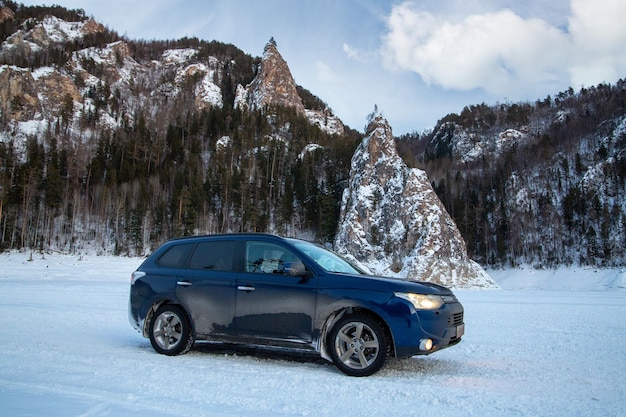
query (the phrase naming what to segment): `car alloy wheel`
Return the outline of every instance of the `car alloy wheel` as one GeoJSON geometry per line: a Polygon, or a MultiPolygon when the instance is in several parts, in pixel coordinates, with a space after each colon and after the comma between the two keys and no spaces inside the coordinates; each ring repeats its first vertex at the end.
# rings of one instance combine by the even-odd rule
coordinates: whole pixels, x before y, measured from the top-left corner
{"type": "Polygon", "coordinates": [[[351,376],[368,376],[379,370],[384,363],[387,353],[387,343],[384,331],[376,321],[366,316],[356,315],[343,317],[333,328],[329,336],[329,349],[334,363],[341,371],[351,376]]]}
{"type": "Polygon", "coordinates": [[[178,355],[187,352],[193,344],[194,340],[189,319],[182,309],[173,305],[165,305],[158,309],[152,318],[149,330],[150,341],[153,347],[157,352],[168,355],[178,355]]]}

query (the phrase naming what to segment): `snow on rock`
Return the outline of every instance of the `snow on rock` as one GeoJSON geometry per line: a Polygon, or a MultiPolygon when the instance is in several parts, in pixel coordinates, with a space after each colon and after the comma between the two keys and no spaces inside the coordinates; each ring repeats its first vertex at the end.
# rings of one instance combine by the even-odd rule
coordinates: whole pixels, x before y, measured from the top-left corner
{"type": "Polygon", "coordinates": [[[48,77],[52,75],[55,71],[56,70],[52,67],[39,67],[41,68],[36,68],[32,70],[31,74],[34,79],[37,80],[43,77],[48,77]]]}
{"type": "Polygon", "coordinates": [[[164,51],[162,55],[163,62],[167,64],[181,64],[187,62],[197,54],[199,50],[192,48],[182,48],[180,49],[172,49],[164,51]]]}
{"type": "Polygon", "coordinates": [[[77,22],[68,22],[62,19],[52,16],[46,16],[42,21],[38,22],[29,29],[23,29],[19,30],[7,38],[0,48],[0,53],[9,53],[14,51],[25,52],[37,51],[47,47],[51,44],[56,43],[62,43],[74,41],[81,39],[84,35],[105,31],[104,26],[90,19],[77,22]]]}
{"type": "Polygon", "coordinates": [[[500,152],[507,151],[521,141],[525,140],[529,137],[527,134],[515,129],[507,129],[507,130],[499,134],[496,143],[496,150],[500,152]]]}
{"type": "Polygon", "coordinates": [[[7,109],[12,120],[24,121],[51,115],[58,116],[65,105],[65,101],[68,96],[74,101],[81,101],[81,95],[71,77],[49,67],[43,67],[31,72],[29,69],[3,65],[0,69],[0,109],[7,109]]]}
{"type": "Polygon", "coordinates": [[[528,141],[528,134],[516,129],[508,129],[498,134],[495,138],[489,135],[485,136],[471,132],[461,126],[450,124],[443,127],[453,133],[451,140],[453,154],[459,155],[464,162],[469,162],[474,161],[485,155],[493,152],[497,154],[510,151],[515,146],[522,145],[528,141]]]}
{"type": "Polygon", "coordinates": [[[104,47],[90,47],[73,53],[70,64],[76,72],[86,77],[90,75],[83,67],[82,62],[92,62],[100,66],[103,71],[102,79],[112,87],[121,84],[127,86],[131,84],[134,79],[143,69],[141,65],[135,61],[132,57],[127,43],[123,41],[118,41],[109,44],[104,47]]]}
{"type": "Polygon", "coordinates": [[[333,135],[342,135],[344,132],[344,126],[340,119],[335,116],[328,110],[324,111],[310,110],[306,109],[305,113],[308,120],[310,124],[316,125],[323,131],[328,134],[333,135]]]}
{"type": "MultiPolygon", "coordinates": [[[[175,96],[180,94],[186,84],[191,80],[194,86],[193,91],[195,99],[194,103],[196,109],[202,110],[211,107],[223,108],[223,99],[221,89],[214,81],[219,71],[220,62],[214,57],[209,57],[208,64],[202,63],[194,63],[178,69],[175,76],[174,83],[165,83],[160,85],[155,92],[162,95],[169,96],[175,96]]],[[[167,55],[167,59],[172,63],[176,60],[182,60],[183,63],[192,56],[191,49],[185,50],[176,50],[177,54],[171,49],[167,55]]]]}
{"type": "Polygon", "coordinates": [[[299,160],[303,160],[308,153],[313,152],[318,149],[323,149],[323,146],[322,146],[318,144],[307,144],[303,149],[299,155],[299,160]]]}
{"type": "Polygon", "coordinates": [[[22,164],[26,162],[27,158],[27,142],[29,137],[37,137],[45,132],[46,128],[46,123],[35,120],[22,121],[12,120],[7,123],[7,127],[4,131],[0,132],[0,143],[12,144],[11,146],[14,150],[17,160],[16,161],[22,164]]]}
{"type": "Polygon", "coordinates": [[[376,274],[434,282],[450,287],[461,288],[485,288],[498,287],[483,269],[468,257],[465,243],[453,221],[436,195],[423,171],[416,169],[409,169],[398,155],[390,126],[384,118],[376,116],[368,127],[366,136],[353,156],[349,184],[343,195],[339,230],[335,242],[335,249],[365,264],[376,274]]]}
{"type": "MultiPolygon", "coordinates": [[[[22,68],[5,65],[0,66],[0,110],[5,118],[19,122],[34,120],[45,126],[52,126],[60,119],[76,137],[85,136],[78,123],[85,118],[100,127],[113,128],[121,125],[132,126],[133,106],[143,103],[149,106],[176,102],[179,97],[186,101],[191,96],[196,110],[224,106],[224,98],[220,87],[227,72],[226,65],[232,65],[212,56],[200,59],[197,48],[181,48],[165,50],[158,59],[140,63],[133,58],[127,43],[122,40],[101,46],[88,47],[74,51],[66,65],[59,67],[22,68]],[[137,86],[142,90],[137,96],[132,95],[137,86]],[[121,104],[118,109],[111,104],[121,104]]],[[[276,105],[290,107],[330,135],[341,135],[344,131],[343,123],[328,110],[321,111],[305,110],[295,82],[286,63],[278,51],[274,42],[267,43],[256,78],[246,87],[238,85],[234,107],[250,110],[265,109],[276,105]]],[[[0,56],[24,55],[54,47],[61,47],[68,42],[77,42],[86,35],[106,30],[102,25],[92,20],[68,22],[56,17],[48,16],[38,21],[34,19],[3,41],[0,47],[0,56]]],[[[16,123],[12,132],[4,131],[1,140],[19,142],[25,134],[16,123]]],[[[275,132],[286,139],[293,136],[285,124],[286,132],[275,132]]],[[[4,12],[5,19],[12,19],[8,10],[4,12]]]]}
{"type": "Polygon", "coordinates": [[[213,72],[207,72],[204,76],[201,81],[196,87],[194,91],[196,96],[196,108],[200,109],[208,107],[216,107],[223,108],[222,94],[221,89],[213,81],[213,72]]]}
{"type": "Polygon", "coordinates": [[[74,40],[82,38],[83,34],[82,29],[85,23],[83,22],[68,22],[53,16],[46,16],[43,21],[35,26],[31,32],[31,36],[38,44],[47,46],[50,43],[56,43],[65,42],[68,40],[74,40]]]}
{"type": "Polygon", "coordinates": [[[554,123],[562,124],[566,122],[568,117],[571,112],[568,110],[558,110],[554,119],[553,122],[554,123]]]}
{"type": "Polygon", "coordinates": [[[234,101],[234,107],[243,110],[249,110],[248,104],[247,101],[248,91],[245,87],[240,84],[237,85],[234,101]]]}
{"type": "Polygon", "coordinates": [[[229,136],[223,136],[217,140],[216,145],[216,151],[223,150],[224,150],[231,146],[232,140],[229,136]]]}

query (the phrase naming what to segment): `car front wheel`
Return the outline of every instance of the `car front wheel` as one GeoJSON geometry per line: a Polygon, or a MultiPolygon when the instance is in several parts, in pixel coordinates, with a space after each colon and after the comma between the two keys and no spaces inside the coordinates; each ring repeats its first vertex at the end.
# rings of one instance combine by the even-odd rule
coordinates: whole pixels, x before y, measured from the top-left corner
{"type": "Polygon", "coordinates": [[[194,337],[191,328],[191,324],[189,318],[180,307],[173,305],[166,305],[159,308],[155,313],[152,318],[149,329],[149,335],[152,346],[158,353],[172,356],[186,353],[190,349],[194,342],[194,337]]]}
{"type": "Polygon", "coordinates": [[[383,365],[386,359],[388,348],[386,336],[381,326],[373,319],[364,315],[353,315],[343,317],[334,326],[328,337],[327,346],[334,364],[344,373],[351,376],[368,376],[378,371],[383,365]]]}

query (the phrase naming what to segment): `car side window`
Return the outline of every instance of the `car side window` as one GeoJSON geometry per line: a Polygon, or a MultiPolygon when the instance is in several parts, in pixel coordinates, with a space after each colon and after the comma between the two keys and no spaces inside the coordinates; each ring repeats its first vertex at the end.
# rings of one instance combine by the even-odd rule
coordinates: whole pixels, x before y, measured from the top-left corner
{"type": "Polygon", "coordinates": [[[283,274],[286,263],[300,262],[299,258],[287,249],[275,244],[263,242],[249,241],[246,245],[246,258],[245,263],[247,272],[258,273],[283,274]]]}
{"type": "Polygon", "coordinates": [[[192,269],[199,269],[217,271],[233,271],[233,255],[235,251],[235,241],[209,241],[199,243],[196,248],[190,259],[189,266],[192,269]]]}
{"type": "Polygon", "coordinates": [[[162,267],[171,268],[181,268],[186,260],[190,251],[193,248],[194,244],[181,244],[179,245],[174,245],[162,255],[159,258],[156,262],[156,264],[162,267]]]}

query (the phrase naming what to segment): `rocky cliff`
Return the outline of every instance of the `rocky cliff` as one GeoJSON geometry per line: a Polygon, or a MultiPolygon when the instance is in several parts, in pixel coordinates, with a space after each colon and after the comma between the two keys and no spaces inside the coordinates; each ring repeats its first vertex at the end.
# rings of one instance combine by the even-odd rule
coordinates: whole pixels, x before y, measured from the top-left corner
{"type": "Polygon", "coordinates": [[[365,137],[352,158],[349,186],[344,190],[339,229],[335,242],[336,250],[366,265],[376,274],[393,276],[433,282],[452,287],[492,287],[496,285],[480,266],[468,258],[465,243],[456,226],[433,190],[424,171],[408,168],[398,155],[391,128],[383,117],[375,116],[369,125],[365,137]]]}
{"type": "Polygon", "coordinates": [[[245,87],[239,86],[234,106],[244,109],[257,110],[261,110],[270,105],[280,105],[293,108],[299,114],[305,116],[305,110],[301,99],[298,94],[295,81],[286,62],[277,49],[275,42],[271,41],[265,45],[262,61],[255,78],[249,85],[245,87]]]}
{"type": "Polygon", "coordinates": [[[328,110],[321,111],[306,109],[298,93],[296,83],[287,63],[279,52],[273,39],[266,44],[261,62],[258,67],[257,74],[252,82],[246,86],[238,85],[234,106],[241,109],[250,110],[264,110],[267,106],[278,105],[293,108],[298,114],[307,118],[309,122],[316,125],[329,134],[336,134],[340,135],[344,133],[343,123],[328,110]]]}
{"type": "Polygon", "coordinates": [[[413,154],[406,160],[427,171],[434,188],[456,222],[467,243],[469,256],[483,264],[498,266],[530,265],[536,268],[555,268],[561,265],[586,265],[604,267],[622,267],[626,262],[626,112],[626,81],[620,80],[614,85],[600,84],[576,92],[572,89],[533,103],[484,104],[465,107],[460,114],[451,114],[440,120],[432,131],[413,138],[404,138],[398,142],[401,155],[413,154]]]}

